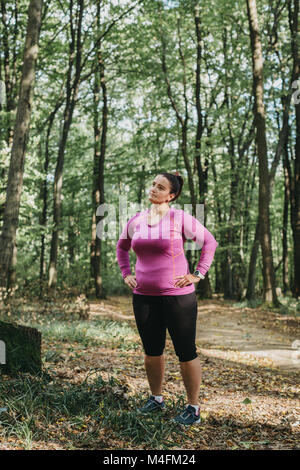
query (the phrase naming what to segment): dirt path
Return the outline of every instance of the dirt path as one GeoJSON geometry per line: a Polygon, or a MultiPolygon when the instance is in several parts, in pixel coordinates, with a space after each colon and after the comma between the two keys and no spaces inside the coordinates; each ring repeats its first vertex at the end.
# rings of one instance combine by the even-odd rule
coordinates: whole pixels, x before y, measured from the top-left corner
{"type": "MultiPolygon", "coordinates": [[[[197,344],[201,352],[207,356],[226,359],[232,361],[256,365],[261,365],[287,371],[291,370],[300,371],[300,317],[289,317],[269,311],[264,311],[258,308],[254,309],[248,308],[238,308],[233,306],[233,302],[225,301],[216,297],[211,300],[198,300],[197,344]]],[[[113,296],[102,302],[91,302],[91,315],[102,315],[113,319],[126,321],[135,324],[130,297],[118,296],[113,296]]]]}

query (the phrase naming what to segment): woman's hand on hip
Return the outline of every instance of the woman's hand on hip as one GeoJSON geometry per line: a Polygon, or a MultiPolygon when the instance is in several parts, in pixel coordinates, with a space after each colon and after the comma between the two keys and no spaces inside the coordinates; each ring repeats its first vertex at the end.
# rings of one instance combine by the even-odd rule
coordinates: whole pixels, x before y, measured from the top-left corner
{"type": "Polygon", "coordinates": [[[136,287],[137,286],[136,277],[135,275],[128,275],[124,278],[124,282],[132,289],[136,287]]]}
{"type": "Polygon", "coordinates": [[[192,274],[187,274],[185,275],[175,276],[175,279],[181,278],[179,280],[175,282],[175,287],[184,287],[192,283],[197,283],[201,280],[199,277],[195,276],[192,274]]]}

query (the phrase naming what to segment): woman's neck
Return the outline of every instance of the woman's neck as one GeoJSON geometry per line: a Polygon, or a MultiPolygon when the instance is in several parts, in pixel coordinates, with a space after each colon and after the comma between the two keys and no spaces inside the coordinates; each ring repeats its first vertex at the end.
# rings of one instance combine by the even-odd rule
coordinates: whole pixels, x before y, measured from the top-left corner
{"type": "Polygon", "coordinates": [[[156,215],[162,215],[166,213],[170,208],[170,207],[167,203],[164,203],[160,204],[151,204],[150,211],[151,214],[156,215]]]}

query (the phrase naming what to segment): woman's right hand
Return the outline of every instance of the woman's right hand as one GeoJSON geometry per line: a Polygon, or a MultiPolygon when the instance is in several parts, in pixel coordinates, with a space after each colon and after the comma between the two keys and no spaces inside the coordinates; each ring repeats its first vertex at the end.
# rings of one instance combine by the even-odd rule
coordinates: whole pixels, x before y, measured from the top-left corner
{"type": "Polygon", "coordinates": [[[133,289],[137,286],[136,277],[135,275],[128,275],[124,278],[124,282],[132,289],[133,289]]]}

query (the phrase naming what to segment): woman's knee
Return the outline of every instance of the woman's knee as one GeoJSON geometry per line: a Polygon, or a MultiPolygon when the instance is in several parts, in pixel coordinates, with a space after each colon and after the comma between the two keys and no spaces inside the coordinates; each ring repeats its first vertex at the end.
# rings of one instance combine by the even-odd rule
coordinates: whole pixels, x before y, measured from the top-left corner
{"type": "Polygon", "coordinates": [[[149,360],[158,358],[163,357],[163,352],[154,353],[150,353],[150,354],[145,352],[144,357],[145,355],[145,359],[149,359],[149,360]]]}
{"type": "Polygon", "coordinates": [[[196,351],[186,351],[175,354],[178,356],[179,362],[187,362],[193,360],[198,357],[198,355],[196,351]]]}

